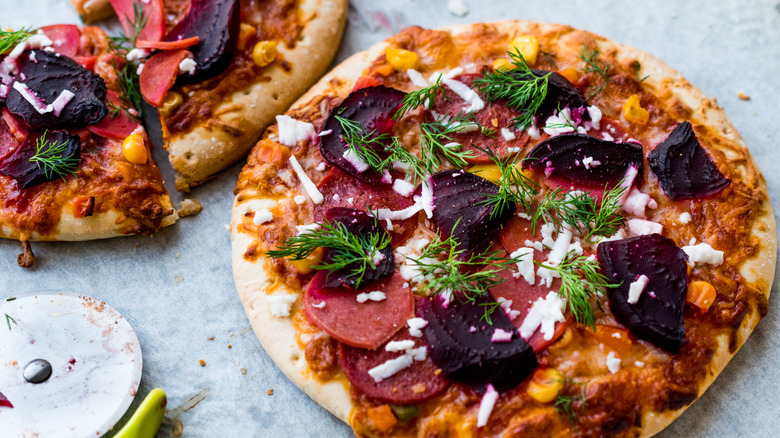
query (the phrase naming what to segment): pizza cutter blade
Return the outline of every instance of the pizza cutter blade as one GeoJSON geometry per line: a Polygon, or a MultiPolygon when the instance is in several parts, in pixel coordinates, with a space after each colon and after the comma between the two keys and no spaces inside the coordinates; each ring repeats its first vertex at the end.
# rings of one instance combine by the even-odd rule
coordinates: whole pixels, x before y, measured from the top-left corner
{"type": "Polygon", "coordinates": [[[63,292],[45,292],[0,300],[0,391],[13,407],[0,407],[0,423],[3,437],[45,437],[80,438],[100,436],[110,430],[129,408],[139,386],[142,369],[142,359],[140,345],[135,333],[123,316],[102,301],[86,296],[63,292]]]}

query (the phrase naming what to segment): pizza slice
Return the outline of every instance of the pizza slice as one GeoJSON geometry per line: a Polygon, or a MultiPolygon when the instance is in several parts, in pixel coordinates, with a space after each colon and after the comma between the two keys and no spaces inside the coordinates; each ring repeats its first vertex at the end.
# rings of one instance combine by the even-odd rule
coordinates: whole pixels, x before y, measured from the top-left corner
{"type": "Polygon", "coordinates": [[[158,114],[166,150],[175,173],[177,190],[186,191],[246,156],[264,129],[326,71],[336,53],[345,23],[347,4],[346,0],[274,0],[255,2],[232,0],[151,1],[129,0],[110,0],[128,37],[125,56],[133,67],[128,75],[136,76],[145,109],[153,119],[158,114]]]}
{"type": "Polygon", "coordinates": [[[175,222],[176,216],[159,171],[151,158],[151,144],[135,110],[128,104],[123,76],[117,75],[125,61],[111,52],[108,37],[99,28],[68,25],[54,25],[35,30],[3,31],[0,35],[0,165],[0,237],[20,239],[25,250],[18,260],[20,266],[30,267],[34,259],[29,240],[87,240],[134,234],[149,234],[175,222]]]}

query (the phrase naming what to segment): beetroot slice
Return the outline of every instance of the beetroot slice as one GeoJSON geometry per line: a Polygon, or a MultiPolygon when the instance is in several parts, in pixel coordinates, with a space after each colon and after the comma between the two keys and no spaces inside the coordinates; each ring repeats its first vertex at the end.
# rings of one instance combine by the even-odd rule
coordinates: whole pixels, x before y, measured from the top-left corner
{"type": "MultiPolygon", "coordinates": [[[[552,73],[548,79],[547,95],[537,111],[535,115],[539,120],[545,120],[560,108],[568,107],[572,110],[579,108],[584,108],[588,106],[587,102],[581,91],[572,84],[563,76],[556,72],[550,72],[545,70],[531,69],[535,76],[543,76],[549,73],[552,73]]],[[[583,118],[590,118],[586,110],[582,115],[583,118]]],[[[516,72],[516,69],[511,72],[516,72]]]]}
{"type": "Polygon", "coordinates": [[[404,286],[405,280],[397,273],[357,291],[359,293],[378,291],[385,293],[386,298],[380,301],[369,300],[363,303],[358,303],[356,291],[341,288],[327,289],[322,288],[321,277],[315,276],[307,287],[304,298],[304,312],[308,320],[340,342],[355,347],[375,350],[387,341],[397,332],[405,326],[407,320],[414,316],[414,300],[411,290],[404,286]]]}
{"type": "Polygon", "coordinates": [[[427,343],[429,356],[448,378],[468,384],[479,391],[483,391],[487,384],[491,384],[499,391],[504,391],[519,385],[538,365],[533,349],[520,337],[509,318],[499,309],[491,314],[492,326],[484,321],[485,305],[496,302],[490,294],[479,296],[473,301],[468,301],[460,294],[454,294],[453,298],[445,308],[443,299],[439,296],[424,299],[419,302],[419,313],[428,323],[423,333],[427,343]],[[492,342],[491,338],[497,329],[512,333],[512,340],[508,342],[492,342]]]}
{"type": "Polygon", "coordinates": [[[600,243],[597,249],[598,258],[603,274],[614,284],[619,284],[618,288],[610,288],[608,292],[609,305],[615,319],[626,327],[636,336],[672,353],[678,353],[685,338],[683,322],[683,309],[685,302],[687,283],[687,255],[671,240],[658,234],[652,234],[614,241],[600,243]],[[628,304],[629,285],[642,275],[648,276],[649,282],[636,304],[628,304]]]}
{"type": "MultiPolygon", "coordinates": [[[[368,374],[368,370],[401,356],[401,352],[389,352],[384,349],[386,343],[375,350],[370,350],[350,347],[344,344],[340,344],[340,360],[341,368],[348,380],[357,390],[370,397],[386,403],[403,404],[411,404],[427,400],[444,390],[449,382],[441,373],[437,373],[438,368],[429,357],[422,361],[414,361],[411,366],[400,371],[392,376],[377,382],[368,374]]],[[[393,336],[388,342],[393,341],[414,340],[417,348],[425,345],[423,338],[412,337],[406,327],[393,336]]]]}
{"type": "Polygon", "coordinates": [[[527,160],[523,162],[523,168],[539,171],[554,175],[587,187],[602,188],[606,185],[612,186],[620,182],[625,175],[629,167],[634,166],[640,171],[636,178],[641,182],[643,157],[641,145],[633,143],[617,143],[578,133],[570,133],[552,137],[540,143],[531,150],[527,156],[527,160]],[[601,164],[595,165],[590,164],[587,169],[582,161],[587,157],[591,158],[601,164]]]}
{"type": "Polygon", "coordinates": [[[504,210],[502,214],[490,217],[495,205],[485,203],[491,195],[497,195],[499,190],[498,186],[485,179],[474,174],[455,169],[438,172],[432,176],[434,184],[433,193],[436,207],[433,211],[432,222],[444,239],[452,236],[458,241],[458,249],[462,251],[458,257],[462,260],[468,259],[471,255],[481,253],[491,245],[500,231],[514,214],[517,206],[512,205],[504,210]]]}
{"type": "Polygon", "coordinates": [[[9,110],[23,118],[32,130],[72,128],[80,128],[100,121],[108,112],[104,103],[107,91],[106,84],[100,76],[86,69],[71,59],[60,55],[39,50],[32,50],[23,53],[17,61],[19,72],[15,81],[26,85],[45,104],[52,104],[65,89],[75,94],[57,117],[53,111],[40,114],[31,103],[14,88],[10,88],[6,104],[9,110]],[[30,60],[30,54],[34,54],[34,61],[30,60]]]}
{"type": "MultiPolygon", "coordinates": [[[[329,134],[322,136],[320,140],[320,153],[326,161],[358,179],[369,184],[381,184],[382,175],[370,168],[362,172],[358,172],[352,164],[342,156],[350,148],[342,139],[343,132],[340,122],[335,118],[337,116],[357,122],[363,125],[367,133],[373,132],[378,135],[391,133],[394,125],[393,116],[402,102],[405,94],[398,90],[380,85],[362,88],[349,94],[344,101],[332,110],[322,129],[322,132],[333,131],[329,134]]],[[[378,149],[376,153],[383,154],[378,149]]]]}
{"type": "MultiPolygon", "coordinates": [[[[385,230],[375,224],[375,219],[363,211],[349,208],[337,207],[326,211],[326,219],[334,223],[343,224],[350,233],[367,239],[373,234],[388,234],[385,230]]],[[[390,275],[394,272],[394,261],[392,245],[388,245],[379,251],[384,257],[378,265],[367,268],[361,280],[361,285],[368,285],[377,280],[390,275]]],[[[354,290],[358,278],[351,273],[353,269],[351,265],[343,269],[331,272],[325,271],[319,271],[316,275],[323,277],[323,288],[343,287],[354,290]]],[[[325,263],[332,262],[335,252],[327,247],[323,259],[325,263]]]]}
{"type": "MultiPolygon", "coordinates": [[[[36,153],[36,143],[43,133],[30,133],[22,145],[18,147],[10,156],[5,159],[0,167],[0,175],[8,176],[15,179],[20,187],[27,188],[59,178],[61,177],[53,172],[46,173],[44,166],[30,160],[36,153]]],[[[80,158],[80,136],[72,135],[65,131],[47,131],[45,139],[49,145],[66,144],[64,151],[55,155],[67,158],[78,165],[80,158]]]]}
{"type": "Polygon", "coordinates": [[[165,37],[165,41],[175,41],[196,36],[200,37],[200,44],[191,48],[196,65],[195,73],[180,75],[177,80],[178,84],[196,83],[215,76],[225,70],[231,63],[237,47],[240,27],[240,9],[238,0],[192,0],[189,12],[165,37]]]}
{"type": "Polygon", "coordinates": [[[658,178],[665,193],[674,201],[700,198],[717,194],[728,186],[730,182],[718,169],[707,154],[696,137],[690,122],[686,121],[678,125],[670,134],[667,139],[660,143],[649,155],[650,167],[658,178]]]}

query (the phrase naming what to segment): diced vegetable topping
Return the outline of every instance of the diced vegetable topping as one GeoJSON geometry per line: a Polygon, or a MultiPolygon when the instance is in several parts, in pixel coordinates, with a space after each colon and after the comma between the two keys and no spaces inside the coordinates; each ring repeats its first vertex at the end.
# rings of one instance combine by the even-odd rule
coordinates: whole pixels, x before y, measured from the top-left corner
{"type": "Polygon", "coordinates": [[[650,166],[658,178],[665,193],[674,201],[689,199],[697,199],[717,194],[728,186],[730,182],[718,169],[699,142],[695,135],[691,123],[686,121],[678,125],[667,138],[654,149],[649,155],[650,166]]]}

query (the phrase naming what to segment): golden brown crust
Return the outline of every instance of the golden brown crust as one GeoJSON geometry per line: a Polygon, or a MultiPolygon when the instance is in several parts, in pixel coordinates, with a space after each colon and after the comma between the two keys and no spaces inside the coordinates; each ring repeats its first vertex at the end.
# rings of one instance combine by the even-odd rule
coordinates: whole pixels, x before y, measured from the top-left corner
{"type": "MultiPolygon", "coordinates": [[[[300,3],[300,16],[303,21],[303,30],[293,49],[279,44],[278,49],[291,68],[287,71],[280,63],[274,63],[264,70],[256,83],[225,98],[214,111],[215,117],[198,123],[188,132],[171,133],[164,128],[165,145],[172,165],[177,174],[176,186],[178,190],[186,191],[192,186],[200,184],[215,174],[245,157],[266,127],[327,70],[337,51],[346,19],[347,0],[306,0],[300,3]]],[[[161,118],[164,127],[166,118],[161,118]]]]}
{"type": "MultiPolygon", "coordinates": [[[[646,104],[655,118],[667,113],[668,120],[658,120],[658,126],[643,132],[643,143],[655,146],[678,121],[690,120],[720,168],[725,169],[732,180],[734,198],[744,197],[744,214],[752,219],[747,228],[734,225],[732,216],[716,203],[705,208],[701,225],[696,229],[675,224],[670,215],[680,213],[671,205],[660,206],[657,220],[669,224],[677,241],[696,236],[706,236],[716,243],[722,243],[717,224],[739,231],[743,247],[726,253],[737,262],[729,280],[740,293],[744,311],[734,312],[728,321],[735,321],[734,329],[710,329],[711,361],[704,351],[694,359],[705,361],[705,369],[698,369],[688,384],[674,386],[688,392],[673,393],[673,389],[660,387],[669,394],[663,412],[657,412],[646,401],[633,424],[621,424],[622,429],[599,433],[626,436],[651,436],[666,427],[706,390],[744,342],[767,309],[766,304],[774,274],[777,243],[774,220],[765,182],[740,136],[717,105],[660,60],[643,52],[567,26],[518,21],[444,27],[452,35],[459,35],[458,45],[470,39],[480,46],[479,52],[484,59],[457,58],[451,38],[434,31],[406,31],[391,39],[391,43],[418,52],[431,69],[446,69],[471,61],[487,63],[502,52],[505,45],[488,43],[498,34],[503,42],[516,35],[528,33],[540,36],[543,47],[550,43],[563,58],[574,58],[583,43],[600,49],[606,59],[623,65],[626,71],[636,60],[641,63],[640,76],[650,73],[650,77],[640,84],[629,81],[611,85],[619,96],[639,92],[653,100],[646,104]]],[[[258,230],[245,213],[250,204],[270,197],[265,187],[255,190],[258,182],[284,167],[281,163],[268,168],[254,152],[237,185],[232,224],[234,274],[238,291],[255,331],[263,345],[285,374],[321,405],[357,428],[361,423],[353,416],[363,412],[350,409],[359,406],[359,399],[340,389],[322,395],[324,387],[340,381],[319,382],[311,370],[297,360],[294,367],[284,356],[275,353],[280,344],[293,345],[299,360],[303,353],[302,327],[306,322],[297,306],[302,305],[301,300],[296,301],[291,318],[276,318],[269,313],[267,298],[282,293],[297,296],[301,292],[263,260],[257,237],[258,230]],[[264,327],[270,322],[287,328],[283,336],[270,336],[264,327]]],[[[369,67],[380,69],[384,60],[382,54],[389,42],[382,42],[340,64],[294,104],[289,114],[306,114],[305,109],[319,102],[317,96],[345,96],[369,67]]],[[[446,409],[428,418],[418,431],[449,427],[450,436],[471,436],[476,412],[473,408],[447,414],[446,409]],[[462,423],[453,430],[453,421],[462,423]]],[[[531,417],[508,423],[504,431],[554,434],[553,430],[572,433],[572,428],[560,427],[555,410],[539,411],[531,417]]],[[[594,378],[588,385],[588,399],[601,389],[615,391],[608,378],[594,378]]],[[[624,381],[653,375],[654,371],[627,370],[624,381]]],[[[294,179],[288,186],[294,192],[300,189],[294,179]]],[[[659,200],[664,194],[656,188],[652,195],[659,200]]],[[[303,150],[293,150],[300,158],[307,153],[303,150]]],[[[609,102],[598,102],[599,107],[609,108],[609,102]]],[[[355,430],[360,434],[372,434],[370,430],[355,430]]],[[[663,378],[653,377],[652,381],[663,384],[663,378]]],[[[695,269],[693,276],[708,275],[695,269]]],[[[272,126],[265,137],[276,131],[272,126]]],[[[611,117],[620,118],[618,110],[611,117]]]]}

